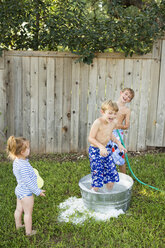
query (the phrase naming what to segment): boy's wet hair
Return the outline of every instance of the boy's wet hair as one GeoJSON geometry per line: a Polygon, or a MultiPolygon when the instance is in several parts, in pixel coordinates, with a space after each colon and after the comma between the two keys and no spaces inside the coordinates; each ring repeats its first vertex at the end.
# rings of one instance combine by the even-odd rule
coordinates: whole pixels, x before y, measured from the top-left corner
{"type": "Polygon", "coordinates": [[[125,88],[120,91],[125,92],[126,90],[130,92],[129,93],[131,94],[131,99],[133,99],[135,94],[133,89],[129,88],[125,88]]]}
{"type": "Polygon", "coordinates": [[[117,112],[118,112],[119,109],[116,103],[117,102],[113,102],[110,100],[106,100],[108,101],[103,102],[101,106],[101,110],[104,112],[110,108],[114,111],[117,112]]]}

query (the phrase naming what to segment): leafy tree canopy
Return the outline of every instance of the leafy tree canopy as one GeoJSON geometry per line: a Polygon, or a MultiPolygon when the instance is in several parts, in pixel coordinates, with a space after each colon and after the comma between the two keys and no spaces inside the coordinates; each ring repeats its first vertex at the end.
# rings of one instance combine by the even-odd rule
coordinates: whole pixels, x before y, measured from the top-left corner
{"type": "Polygon", "coordinates": [[[143,54],[150,52],[154,41],[164,35],[165,27],[165,0],[152,0],[148,1],[136,0],[0,0],[0,49],[6,49],[25,50],[29,49],[36,50],[67,50],[80,55],[80,60],[86,63],[91,63],[96,52],[115,51],[124,52],[126,56],[134,53],[143,54]]]}

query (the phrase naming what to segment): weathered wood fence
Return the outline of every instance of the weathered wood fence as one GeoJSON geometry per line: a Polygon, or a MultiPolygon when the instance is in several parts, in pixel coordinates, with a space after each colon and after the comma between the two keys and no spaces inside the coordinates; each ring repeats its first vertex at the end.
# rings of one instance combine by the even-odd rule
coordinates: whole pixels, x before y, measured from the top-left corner
{"type": "Polygon", "coordinates": [[[134,89],[135,93],[135,97],[130,105],[132,112],[130,130],[126,131],[125,142],[128,149],[133,151],[144,150],[149,146],[165,146],[165,55],[165,40],[161,40],[155,43],[152,53],[142,56],[134,56],[130,58],[126,58],[121,54],[98,54],[92,65],[87,65],[80,63],[75,63],[77,57],[70,53],[48,52],[20,51],[5,51],[0,58],[0,130],[5,132],[7,137],[13,134],[17,136],[24,136],[31,141],[31,151],[36,152],[44,153],[58,152],[85,151],[88,146],[87,137],[92,123],[99,115],[101,102],[107,99],[117,100],[119,96],[120,90],[124,87],[130,87],[134,89]]]}

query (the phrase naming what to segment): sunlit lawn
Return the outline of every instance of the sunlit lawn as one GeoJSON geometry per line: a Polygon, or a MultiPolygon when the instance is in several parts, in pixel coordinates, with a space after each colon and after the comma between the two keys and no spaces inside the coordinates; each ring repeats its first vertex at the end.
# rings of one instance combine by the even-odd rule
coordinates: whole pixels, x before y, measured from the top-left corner
{"type": "MultiPolygon", "coordinates": [[[[78,160],[76,155],[67,155],[31,156],[30,159],[32,166],[38,169],[45,182],[46,198],[35,197],[35,201],[33,215],[33,228],[38,230],[38,235],[31,237],[26,237],[23,229],[18,231],[15,228],[13,213],[15,209],[16,199],[14,192],[16,181],[12,171],[12,163],[6,159],[4,154],[0,154],[0,243],[0,247],[13,247],[56,247],[77,248],[81,247],[92,248],[106,247],[113,248],[163,248],[165,244],[165,224],[164,220],[165,212],[164,202],[165,198],[164,194],[146,187],[136,181],[134,182],[131,205],[127,213],[116,218],[112,218],[105,222],[97,222],[89,218],[83,225],[75,225],[71,223],[62,223],[58,222],[59,210],[59,204],[65,200],[72,196],[81,197],[78,182],[84,176],[90,173],[89,162],[87,156],[82,157],[78,155],[78,160]]],[[[144,182],[152,185],[161,189],[165,189],[164,181],[165,171],[165,152],[158,154],[148,154],[141,156],[129,157],[130,163],[135,174],[138,178],[144,182]]]]}

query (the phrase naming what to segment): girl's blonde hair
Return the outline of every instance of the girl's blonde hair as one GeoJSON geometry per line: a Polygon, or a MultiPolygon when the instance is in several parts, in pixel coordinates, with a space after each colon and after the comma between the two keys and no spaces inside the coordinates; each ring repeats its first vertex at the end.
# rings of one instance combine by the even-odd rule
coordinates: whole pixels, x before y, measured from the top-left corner
{"type": "Polygon", "coordinates": [[[6,149],[8,156],[11,160],[14,160],[17,156],[21,154],[22,151],[25,151],[29,144],[29,141],[22,137],[18,137],[10,136],[8,139],[7,143],[7,147],[6,149]]]}
{"type": "Polygon", "coordinates": [[[116,103],[111,101],[112,100],[108,100],[104,102],[103,102],[101,106],[101,110],[104,112],[110,108],[114,111],[117,112],[118,112],[119,108],[118,110],[118,107],[116,103]]]}

